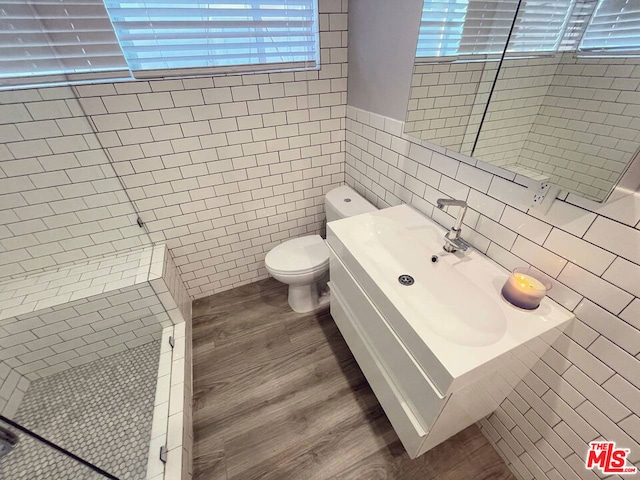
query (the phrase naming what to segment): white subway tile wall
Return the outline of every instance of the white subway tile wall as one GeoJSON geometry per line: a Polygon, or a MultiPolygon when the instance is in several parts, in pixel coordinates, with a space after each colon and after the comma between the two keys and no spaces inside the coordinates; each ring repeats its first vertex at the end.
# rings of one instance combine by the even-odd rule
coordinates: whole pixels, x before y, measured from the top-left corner
{"type": "Polygon", "coordinates": [[[640,87],[640,62],[636,59],[589,59],[576,58],[574,54],[564,53],[536,120],[522,152],[521,164],[549,173],[550,179],[560,185],[597,199],[602,199],[613,186],[638,148],[640,134],[635,126],[640,118],[640,96],[636,90],[640,87]]]}
{"type": "Polygon", "coordinates": [[[640,307],[637,274],[640,267],[640,209],[613,214],[615,203],[607,208],[607,215],[619,218],[605,218],[598,213],[601,205],[593,203],[593,212],[559,200],[546,215],[531,211],[519,201],[520,193],[516,185],[511,193],[505,193],[501,177],[490,174],[496,167],[459,154],[443,152],[441,147],[420,146],[418,140],[402,134],[402,123],[348,106],[347,111],[346,182],[379,207],[408,203],[449,229],[456,213],[434,209],[436,198],[453,196],[468,201],[470,208],[462,235],[477,249],[508,269],[530,264],[546,273],[554,284],[549,296],[576,313],[577,318],[495,413],[481,422],[481,427],[519,479],[597,479],[596,474],[583,468],[588,441],[605,438],[631,450],[630,461],[640,461],[639,401],[640,393],[640,307]]]}
{"type": "Polygon", "coordinates": [[[267,277],[263,261],[268,250],[289,237],[321,232],[324,217],[323,194],[343,182],[347,65],[347,0],[319,0],[321,70],[154,81],[142,81],[80,86],[73,88],[54,88],[0,92],[0,260],[1,276],[11,276],[81,260],[148,243],[124,192],[129,195],[147,226],[153,241],[167,243],[192,299],[267,277]]]}
{"type": "Polygon", "coordinates": [[[143,344],[160,338],[162,327],[171,325],[171,320],[148,282],[86,297],[59,305],[4,319],[0,323],[1,359],[17,372],[31,380],[48,376],[143,344]]]}
{"type": "Polygon", "coordinates": [[[637,91],[640,86],[640,62],[632,58],[577,58],[573,53],[563,53],[555,57],[507,60],[499,78],[474,156],[520,173],[524,169],[542,173],[555,183],[565,188],[596,199],[603,199],[613,186],[640,144],[640,132],[635,128],[640,118],[640,95],[637,91]]]}
{"type": "Polygon", "coordinates": [[[122,83],[111,88],[87,86],[77,88],[81,103],[91,103],[90,117],[113,160],[113,165],[149,230],[153,241],[167,243],[192,299],[267,277],[263,261],[267,251],[287,238],[318,232],[322,230],[324,193],[343,182],[346,87],[346,1],[320,1],[321,69],[316,71],[262,74],[135,83],[138,94],[131,94],[131,102],[113,102],[122,83]]]}
{"type": "MultiPolygon", "coordinates": [[[[161,244],[108,256],[49,272],[32,273],[21,280],[10,280],[0,285],[0,292],[10,294],[8,299],[0,301],[0,360],[17,373],[33,380],[119,352],[158,338],[163,327],[191,320],[191,302],[167,248],[161,244]],[[34,292],[51,292],[53,296],[47,298],[47,305],[24,301],[34,292]],[[4,304],[11,304],[14,299],[23,300],[21,305],[4,308],[4,304]],[[84,278],[91,282],[100,280],[96,285],[86,285],[84,278]]],[[[8,391],[6,386],[0,393],[6,397],[8,391]]],[[[5,377],[0,369],[0,378],[5,377]]]]}
{"type": "Polygon", "coordinates": [[[164,480],[165,465],[157,454],[162,446],[166,446],[168,430],[170,389],[171,377],[172,350],[169,340],[174,334],[174,326],[164,327],[162,333],[161,348],[158,362],[157,381],[154,402],[154,407],[150,442],[149,455],[147,465],[147,479],[160,480],[164,480]]]}
{"type": "Polygon", "coordinates": [[[172,329],[163,329],[163,343],[167,335],[173,335],[174,345],[170,353],[169,364],[165,366],[165,360],[161,353],[160,366],[163,376],[159,374],[156,407],[167,421],[166,425],[165,436],[160,435],[152,438],[152,451],[156,451],[155,444],[167,446],[168,460],[163,474],[157,474],[160,466],[157,457],[150,456],[148,472],[148,477],[157,480],[190,479],[192,475],[193,432],[192,417],[193,380],[192,355],[192,303],[168,249],[155,249],[159,256],[163,256],[161,277],[151,280],[151,285],[174,325],[172,329]],[[151,475],[152,470],[157,476],[151,475]]]}
{"type": "MultiPolygon", "coordinates": [[[[35,272],[24,275],[20,278],[8,278],[0,281],[0,321],[10,317],[14,317],[39,310],[64,304],[68,302],[144,282],[149,280],[153,246],[146,246],[91,259],[44,272],[35,272]]],[[[156,247],[163,255],[165,250],[163,244],[156,247]]]]}
{"type": "Polygon", "coordinates": [[[192,396],[191,367],[192,363],[191,350],[191,337],[190,322],[182,322],[174,327],[175,344],[173,349],[170,380],[167,442],[168,458],[164,474],[165,480],[171,480],[179,478],[183,480],[190,479],[192,475],[193,429],[192,422],[192,396]]]}
{"type": "Polygon", "coordinates": [[[191,339],[190,320],[163,329],[158,371],[158,378],[156,392],[147,471],[147,480],[172,480],[176,479],[187,480],[192,478],[192,456],[193,448],[191,363],[192,359],[189,345],[191,339]],[[158,455],[161,446],[167,446],[167,462],[163,464],[158,455]],[[171,349],[169,337],[173,337],[174,345],[171,349]]]}
{"type": "Polygon", "coordinates": [[[476,157],[511,170],[520,166],[520,155],[536,117],[539,113],[560,60],[553,57],[524,59],[508,59],[504,63],[491,99],[491,104],[481,130],[481,135],[478,140],[475,153],[476,157]]]}
{"type": "Polygon", "coordinates": [[[7,365],[4,361],[0,361],[0,415],[10,418],[14,416],[26,392],[30,385],[30,380],[7,365]]]}
{"type": "Polygon", "coordinates": [[[149,244],[148,235],[135,223],[136,215],[111,165],[70,86],[53,88],[0,92],[0,277],[13,277],[77,262],[149,244]]]}
{"type": "Polygon", "coordinates": [[[405,132],[423,140],[432,141],[437,140],[438,145],[470,154],[473,148],[474,140],[478,131],[491,87],[497,72],[497,62],[463,62],[459,63],[448,63],[416,64],[412,75],[410,96],[405,126],[405,132]]]}
{"type": "MultiPolygon", "coordinates": [[[[153,254],[147,287],[121,287],[120,295],[157,294],[155,306],[167,312],[166,325],[174,324],[175,345],[169,370],[162,374],[169,396],[162,401],[169,419],[165,431],[153,440],[168,438],[171,459],[179,458],[164,475],[188,475],[192,435],[190,431],[191,353],[190,300],[266,277],[263,260],[268,249],[288,238],[322,231],[324,192],[345,181],[380,207],[408,202],[448,228],[456,211],[434,209],[435,199],[448,196],[466,199],[471,207],[462,234],[479,250],[507,268],[529,264],[547,274],[555,285],[549,295],[579,317],[496,412],[482,423],[483,430],[521,479],[596,478],[582,467],[587,441],[605,437],[631,449],[631,461],[639,461],[640,309],[637,283],[630,280],[640,269],[640,210],[624,198],[619,205],[595,206],[569,195],[567,202],[556,202],[546,215],[531,211],[518,197],[521,190],[501,181],[517,175],[435,146],[425,147],[402,133],[403,123],[346,106],[347,54],[347,0],[320,0],[321,69],[317,71],[129,82],[67,88],[48,88],[0,93],[0,276],[15,279],[37,272],[137,248],[153,241],[166,243],[171,251],[162,262],[153,254]],[[150,239],[135,223],[136,214],[126,196],[132,199],[150,233],[150,239]]],[[[32,312],[18,315],[20,329],[12,333],[7,319],[1,321],[0,410],[27,389],[29,379],[52,373],[139,339],[132,337],[110,346],[121,333],[87,344],[83,336],[99,333],[90,325],[70,325],[67,318],[53,323],[32,312]],[[103,342],[106,348],[79,352],[78,339],[88,347],[103,342]],[[36,356],[51,349],[53,356],[36,356]]],[[[546,110],[537,94],[561,93],[535,79],[521,86],[528,91],[527,101],[507,105],[514,114],[545,111],[550,125],[576,107],[589,117],[587,129],[615,120],[615,111],[597,119],[589,102],[615,103],[614,99],[585,98],[559,112],[546,110]]],[[[613,88],[624,101],[636,100],[629,86],[637,71],[612,68],[613,88]]],[[[614,125],[606,134],[627,145],[628,125],[614,125]]],[[[563,82],[581,74],[609,78],[608,72],[561,70],[563,82]]],[[[81,308],[86,299],[63,306],[47,306],[47,315],[61,315],[64,310],[81,308]]],[[[15,296],[16,287],[0,299],[21,305],[31,291],[15,296]]],[[[533,143],[523,130],[512,137],[523,151],[533,143]]],[[[578,96],[587,94],[581,85],[569,86],[578,96]]],[[[160,335],[160,323],[144,335],[160,335]]],[[[503,126],[516,124],[513,118],[500,118],[503,126]]],[[[615,144],[597,147],[621,152],[615,144]]],[[[103,292],[94,300],[109,301],[103,292]]],[[[29,297],[37,306],[44,298],[29,297]]]]}

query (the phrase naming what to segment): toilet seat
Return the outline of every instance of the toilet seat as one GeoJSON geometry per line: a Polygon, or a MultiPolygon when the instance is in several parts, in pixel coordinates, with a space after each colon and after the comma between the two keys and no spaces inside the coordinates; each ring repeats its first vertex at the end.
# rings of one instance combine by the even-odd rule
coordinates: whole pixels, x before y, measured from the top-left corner
{"type": "Polygon", "coordinates": [[[328,269],[329,261],[329,250],[324,240],[318,235],[310,235],[288,240],[270,250],[265,257],[265,264],[268,270],[274,273],[282,275],[299,275],[316,271],[328,269]]]}

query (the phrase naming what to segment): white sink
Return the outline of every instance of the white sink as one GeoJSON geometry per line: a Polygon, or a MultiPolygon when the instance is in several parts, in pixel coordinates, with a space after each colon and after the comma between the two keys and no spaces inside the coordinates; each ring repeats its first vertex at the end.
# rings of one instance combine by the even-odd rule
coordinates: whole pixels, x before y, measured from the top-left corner
{"type": "Polygon", "coordinates": [[[409,206],[403,205],[332,222],[328,226],[328,243],[430,378],[442,393],[449,391],[454,383],[469,384],[478,371],[485,371],[490,362],[549,332],[551,341],[574,315],[546,297],[536,311],[525,311],[508,304],[501,296],[500,291],[509,273],[487,257],[475,251],[448,253],[443,250],[445,230],[409,206]],[[410,286],[400,284],[399,275],[411,275],[416,282],[410,286]],[[437,263],[432,262],[432,255],[438,255],[437,263]]]}
{"type": "Polygon", "coordinates": [[[416,457],[494,411],[550,346],[573,315],[550,299],[545,299],[536,311],[524,311],[512,306],[502,299],[499,291],[510,273],[476,251],[448,253],[443,250],[445,230],[410,207],[403,205],[328,223],[327,240],[330,248],[331,314],[410,457],[416,457]],[[404,274],[412,277],[414,283],[398,280],[404,274]]]}
{"type": "Polygon", "coordinates": [[[505,315],[497,303],[500,299],[489,296],[459,270],[459,257],[442,252],[443,234],[438,228],[406,228],[392,217],[373,214],[359,222],[350,222],[345,229],[346,234],[352,236],[359,244],[359,253],[381,289],[393,298],[395,304],[431,332],[454,344],[473,346],[489,345],[498,341],[506,332],[507,323],[505,315]],[[415,282],[411,287],[399,283],[398,277],[404,274],[412,276],[415,282]],[[433,255],[438,255],[437,264],[432,261],[433,255]],[[430,311],[426,314],[425,309],[427,305],[430,311]]]}

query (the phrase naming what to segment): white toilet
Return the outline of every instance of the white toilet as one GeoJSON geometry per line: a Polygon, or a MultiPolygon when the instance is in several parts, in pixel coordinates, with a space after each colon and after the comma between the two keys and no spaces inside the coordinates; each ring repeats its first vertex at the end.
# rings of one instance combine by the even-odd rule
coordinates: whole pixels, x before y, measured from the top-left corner
{"type": "MultiPolygon", "coordinates": [[[[319,235],[310,235],[289,240],[273,248],[265,257],[265,264],[268,271],[276,280],[289,285],[288,296],[289,305],[295,312],[302,313],[313,311],[325,305],[328,301],[327,295],[320,302],[321,279],[326,278],[329,268],[329,251],[324,239],[319,235]]],[[[325,209],[327,222],[357,215],[377,210],[373,205],[348,186],[342,186],[331,190],[325,196],[325,209]]]]}

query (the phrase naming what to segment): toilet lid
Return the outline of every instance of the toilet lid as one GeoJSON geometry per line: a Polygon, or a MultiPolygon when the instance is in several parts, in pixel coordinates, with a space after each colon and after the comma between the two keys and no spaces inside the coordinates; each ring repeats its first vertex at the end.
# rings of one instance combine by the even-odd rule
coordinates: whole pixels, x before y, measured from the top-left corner
{"type": "Polygon", "coordinates": [[[265,263],[268,269],[278,272],[289,273],[303,272],[316,270],[328,264],[329,260],[329,250],[323,239],[318,235],[310,235],[289,240],[275,247],[266,254],[265,263]]]}

